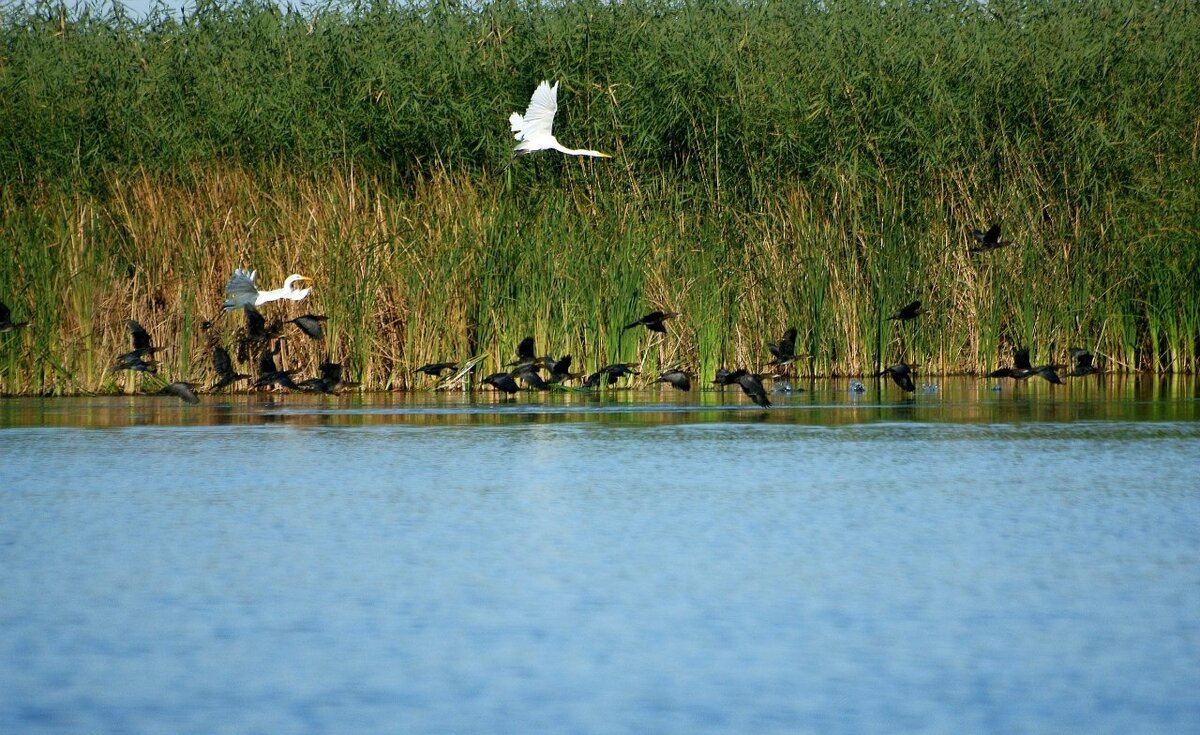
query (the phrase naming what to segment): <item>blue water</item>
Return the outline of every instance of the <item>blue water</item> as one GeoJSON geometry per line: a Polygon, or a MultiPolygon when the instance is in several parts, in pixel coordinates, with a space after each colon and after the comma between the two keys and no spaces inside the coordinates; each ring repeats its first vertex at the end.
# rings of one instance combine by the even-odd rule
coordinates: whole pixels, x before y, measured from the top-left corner
{"type": "Polygon", "coordinates": [[[881,396],[865,405],[832,393],[784,400],[768,415],[739,406],[613,404],[443,403],[401,406],[362,399],[292,400],[229,399],[213,416],[165,399],[0,402],[0,545],[0,733],[535,733],[1200,732],[1200,432],[1194,397],[1150,401],[1168,419],[1146,419],[1147,403],[1121,397],[1085,410],[1060,396],[923,398],[906,405],[881,396]]]}

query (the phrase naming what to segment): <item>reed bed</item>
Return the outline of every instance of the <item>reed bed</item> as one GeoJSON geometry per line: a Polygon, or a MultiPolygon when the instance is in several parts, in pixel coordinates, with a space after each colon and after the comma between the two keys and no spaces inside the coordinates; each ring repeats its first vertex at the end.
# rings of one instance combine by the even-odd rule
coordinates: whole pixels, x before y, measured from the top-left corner
{"type": "Polygon", "coordinates": [[[1064,360],[1068,345],[1093,349],[1111,371],[1194,372],[1200,355],[1200,117],[1200,11],[1191,3],[1108,2],[874,3],[664,2],[543,4],[511,2],[367,4],[284,12],[264,3],[203,4],[185,17],[159,10],[143,21],[88,7],[21,5],[3,11],[0,29],[0,238],[15,256],[0,261],[0,299],[34,326],[0,338],[0,392],[61,393],[133,389],[139,378],[107,372],[111,357],[126,349],[125,320],[136,318],[164,345],[163,374],[201,378],[212,340],[229,343],[238,318],[217,319],[223,286],[234,267],[254,267],[271,286],[295,270],[317,279],[311,300],[269,312],[328,314],[326,342],[312,344],[296,332],[285,341],[284,362],[308,370],[326,355],[345,361],[369,389],[420,387],[410,371],[425,361],[487,354],[489,368],[506,361],[519,338],[533,334],[541,350],[572,354],[590,370],[607,361],[638,362],[647,373],[681,363],[707,376],[719,365],[763,366],[766,342],[795,325],[803,375],[863,374],[904,359],[929,372],[980,373],[1007,361],[1012,345],[1031,345],[1036,361],[1064,360]],[[617,154],[603,163],[530,156],[499,175],[511,147],[505,119],[543,78],[561,79],[559,137],[617,154]],[[620,327],[653,308],[681,311],[665,339],[620,327]],[[1013,246],[983,254],[968,254],[969,232],[999,220],[1013,246]],[[919,297],[931,311],[910,324],[888,322],[887,314],[919,297]]]}

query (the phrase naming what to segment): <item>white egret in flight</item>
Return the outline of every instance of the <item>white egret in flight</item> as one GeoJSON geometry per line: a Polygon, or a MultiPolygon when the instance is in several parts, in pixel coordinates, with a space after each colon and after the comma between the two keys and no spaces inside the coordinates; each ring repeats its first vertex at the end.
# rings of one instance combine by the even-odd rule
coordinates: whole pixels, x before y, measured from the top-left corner
{"type": "Polygon", "coordinates": [[[292,274],[286,278],[282,287],[278,289],[261,291],[257,287],[256,282],[257,272],[237,268],[224,289],[228,298],[223,302],[224,311],[238,308],[253,309],[263,304],[282,299],[301,301],[310,293],[311,287],[297,289],[296,284],[302,281],[312,281],[307,276],[292,274]]]}
{"type": "Polygon", "coordinates": [[[518,142],[514,150],[515,155],[525,155],[542,150],[555,150],[568,155],[583,156],[599,158],[612,158],[609,154],[593,150],[568,148],[559,143],[552,133],[553,120],[557,109],[557,98],[558,82],[551,86],[548,81],[542,81],[534,91],[528,109],[523,116],[517,112],[513,112],[509,119],[514,136],[518,142]]]}

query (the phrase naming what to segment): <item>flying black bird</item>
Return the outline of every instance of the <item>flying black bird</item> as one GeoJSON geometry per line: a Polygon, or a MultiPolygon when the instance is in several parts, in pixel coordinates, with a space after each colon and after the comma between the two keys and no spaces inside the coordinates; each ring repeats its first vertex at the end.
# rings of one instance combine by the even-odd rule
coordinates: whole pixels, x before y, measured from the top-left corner
{"type": "Polygon", "coordinates": [[[773,359],[767,364],[771,366],[781,367],[793,363],[795,359],[795,341],[797,334],[796,328],[789,328],[778,342],[768,342],[768,350],[772,353],[773,359]]]}
{"type": "Polygon", "coordinates": [[[548,390],[550,386],[537,372],[537,366],[533,365],[520,365],[512,374],[513,377],[519,378],[530,388],[537,390],[548,390]]]}
{"type": "Polygon", "coordinates": [[[730,378],[734,371],[731,371],[726,368],[719,368],[714,377],[713,384],[720,386],[726,386],[736,382],[736,378],[730,378]]]}
{"type": "Polygon", "coordinates": [[[539,360],[536,355],[534,347],[534,338],[531,336],[526,336],[518,345],[516,349],[517,361],[507,364],[508,367],[517,366],[536,365],[535,369],[540,369],[541,365],[539,360]]]}
{"type": "Polygon", "coordinates": [[[322,323],[328,319],[325,315],[306,314],[287,321],[293,323],[304,333],[313,340],[320,340],[324,337],[322,323]]]}
{"type": "Polygon", "coordinates": [[[630,375],[639,375],[638,371],[633,369],[634,363],[618,363],[605,366],[586,377],[582,385],[586,388],[594,388],[601,385],[602,380],[609,386],[614,385],[619,378],[630,375]]]}
{"type": "Polygon", "coordinates": [[[27,325],[28,321],[16,322],[12,321],[10,308],[5,304],[0,301],[0,333],[5,333],[15,331],[27,325]]]}
{"type": "Polygon", "coordinates": [[[727,373],[726,379],[728,384],[736,383],[753,402],[764,408],[769,408],[771,405],[759,375],[748,373],[744,368],[727,373]]]}
{"type": "Polygon", "coordinates": [[[148,332],[135,320],[128,320],[128,326],[131,336],[133,349],[130,354],[136,354],[143,357],[150,356],[161,349],[152,346],[152,341],[148,332]]]}
{"type": "Polygon", "coordinates": [[[491,385],[496,389],[510,395],[519,391],[520,387],[516,382],[512,375],[506,372],[497,372],[484,377],[481,382],[485,384],[491,385]]]}
{"type": "Polygon", "coordinates": [[[549,358],[545,358],[545,365],[549,371],[547,382],[551,384],[561,383],[567,380],[573,380],[582,376],[577,373],[571,373],[570,369],[572,362],[572,356],[568,354],[557,360],[549,358]]]}
{"type": "Polygon", "coordinates": [[[1069,353],[1075,365],[1069,375],[1072,376],[1084,376],[1100,372],[1094,365],[1094,356],[1088,351],[1078,348],[1069,348],[1069,353]]]}
{"type": "Polygon", "coordinates": [[[1009,377],[1022,382],[1035,375],[1039,376],[1053,384],[1063,384],[1057,372],[1061,365],[1048,364],[1035,367],[1031,365],[1028,348],[1014,349],[1014,366],[1010,368],[1006,367],[998,369],[988,374],[988,377],[1009,377]]]}
{"type": "Polygon", "coordinates": [[[1030,353],[1028,348],[1014,349],[1013,357],[1014,361],[1013,367],[1003,367],[989,373],[988,377],[1000,378],[1005,377],[1010,377],[1016,379],[1024,379],[1029,377],[1033,372],[1033,368],[1031,364],[1029,355],[1030,353]]]}
{"type": "Polygon", "coordinates": [[[1036,374],[1053,384],[1062,385],[1063,382],[1057,372],[1057,369],[1062,366],[1049,364],[1040,366],[1034,367],[1031,374],[1036,374]]]}
{"type": "Polygon", "coordinates": [[[346,382],[343,378],[343,367],[340,363],[336,363],[326,360],[319,365],[320,376],[302,381],[297,385],[304,390],[333,394],[337,393],[340,388],[348,388],[357,387],[360,383],[346,382]]]}
{"type": "Polygon", "coordinates": [[[110,368],[110,372],[117,372],[123,370],[132,370],[138,372],[147,372],[153,374],[157,374],[157,367],[153,360],[148,362],[135,350],[118,356],[114,365],[110,368]]]}
{"type": "Polygon", "coordinates": [[[164,386],[158,393],[164,395],[173,395],[179,398],[183,401],[189,404],[199,404],[200,400],[193,391],[195,384],[186,382],[173,382],[164,386]]]}
{"type": "Polygon", "coordinates": [[[275,385],[292,390],[299,389],[291,377],[295,370],[280,370],[274,360],[274,353],[266,350],[259,359],[259,376],[253,387],[269,387],[275,385]]]}
{"type": "Polygon", "coordinates": [[[224,347],[214,346],[212,356],[212,364],[217,376],[217,382],[212,385],[209,390],[218,390],[240,380],[249,378],[249,375],[237,373],[233,366],[229,353],[224,347]]]}
{"type": "Polygon", "coordinates": [[[972,229],[972,235],[977,245],[970,247],[970,252],[984,252],[993,250],[1010,244],[1009,241],[1000,241],[1001,228],[999,224],[993,224],[986,232],[976,229],[972,229]]]}
{"type": "Polygon", "coordinates": [[[437,363],[428,363],[416,369],[413,373],[424,373],[435,378],[441,378],[443,370],[452,373],[458,370],[459,366],[457,362],[441,362],[437,363]]]}
{"type": "Polygon", "coordinates": [[[921,300],[916,300],[906,305],[887,318],[890,320],[909,321],[926,312],[921,307],[921,300]]]}
{"type": "Polygon", "coordinates": [[[651,331],[665,334],[667,330],[663,322],[668,319],[678,316],[679,314],[675,312],[664,312],[655,310],[645,315],[624,327],[623,331],[639,326],[644,326],[651,331]]]}
{"type": "Polygon", "coordinates": [[[889,367],[876,374],[876,377],[880,377],[887,373],[892,379],[903,391],[910,392],[915,392],[915,386],[912,377],[911,365],[901,363],[889,367]]]}
{"type": "Polygon", "coordinates": [[[680,369],[673,369],[663,372],[656,380],[656,382],[665,382],[670,384],[673,388],[683,391],[689,391],[691,387],[690,378],[687,372],[680,369]]]}

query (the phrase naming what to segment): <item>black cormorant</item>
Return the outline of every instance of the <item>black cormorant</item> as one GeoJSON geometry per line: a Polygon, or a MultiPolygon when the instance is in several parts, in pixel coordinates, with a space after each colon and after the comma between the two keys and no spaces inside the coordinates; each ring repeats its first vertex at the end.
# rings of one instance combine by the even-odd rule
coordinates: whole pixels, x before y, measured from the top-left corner
{"type": "Polygon", "coordinates": [[[639,326],[644,326],[651,331],[665,334],[667,331],[663,322],[668,319],[678,316],[678,312],[664,312],[655,310],[645,315],[633,322],[624,326],[623,331],[639,326]]]}

